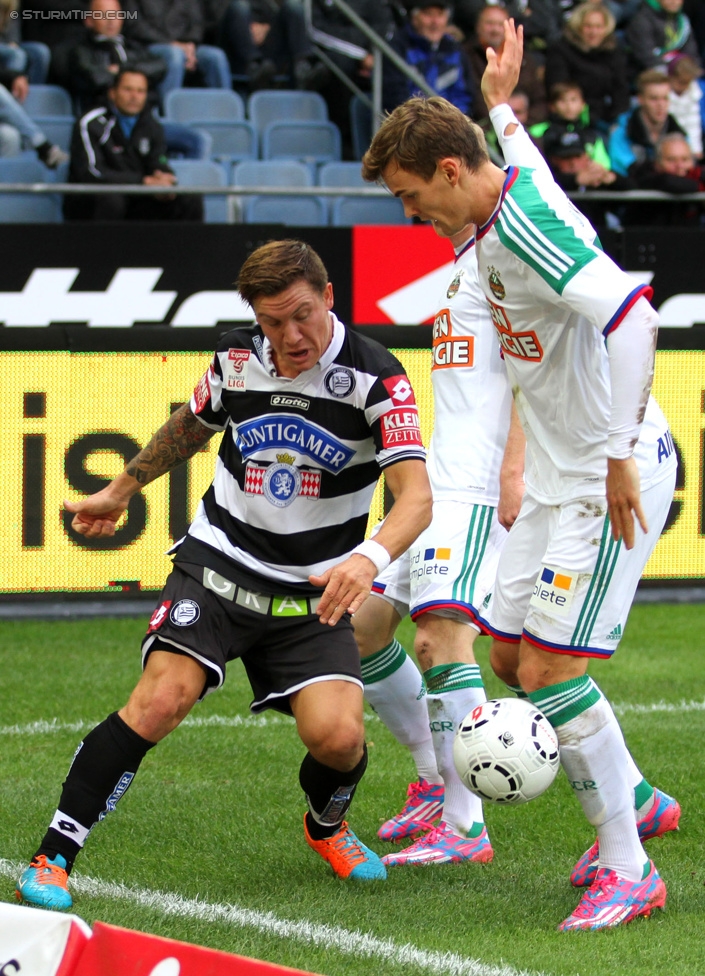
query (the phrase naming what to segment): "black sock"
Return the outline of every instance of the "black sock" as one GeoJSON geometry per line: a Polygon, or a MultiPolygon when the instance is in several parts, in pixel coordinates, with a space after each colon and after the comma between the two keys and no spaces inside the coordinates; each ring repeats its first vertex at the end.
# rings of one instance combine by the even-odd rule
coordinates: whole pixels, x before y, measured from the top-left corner
{"type": "Polygon", "coordinates": [[[37,852],[53,858],[58,852],[65,858],[70,869],[92,826],[109,812],[128,788],[145,754],[154,744],[138,735],[114,712],[88,734],[78,748],[64,783],[56,815],[37,852]]]}
{"type": "Polygon", "coordinates": [[[332,836],[337,832],[351,803],[357,786],[365,771],[367,763],[367,748],[365,743],[362,758],[353,769],[347,772],[338,771],[319,762],[309,753],[305,756],[300,769],[300,784],[305,793],[309,808],[306,818],[306,826],[312,839],[319,840],[332,836]]]}

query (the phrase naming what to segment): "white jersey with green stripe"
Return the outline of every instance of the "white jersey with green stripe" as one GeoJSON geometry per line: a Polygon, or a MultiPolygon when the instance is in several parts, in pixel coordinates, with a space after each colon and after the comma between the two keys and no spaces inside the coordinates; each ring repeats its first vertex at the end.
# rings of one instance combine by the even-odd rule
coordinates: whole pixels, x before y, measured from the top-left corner
{"type": "Polygon", "coordinates": [[[476,232],[479,278],[504,355],[513,395],[528,443],[525,479],[528,492],[547,505],[575,498],[603,494],[606,471],[606,447],[610,410],[610,378],[605,338],[640,297],[651,295],[648,286],[638,284],[603,253],[593,228],[546,172],[509,166],[501,197],[489,221],[476,232]]]}
{"type": "Polygon", "coordinates": [[[435,501],[455,500],[493,506],[499,503],[499,475],[510,422],[511,395],[505,366],[501,356],[487,305],[479,285],[474,236],[458,252],[453,270],[439,302],[439,309],[434,319],[432,374],[435,420],[428,456],[427,467],[435,501]]]}

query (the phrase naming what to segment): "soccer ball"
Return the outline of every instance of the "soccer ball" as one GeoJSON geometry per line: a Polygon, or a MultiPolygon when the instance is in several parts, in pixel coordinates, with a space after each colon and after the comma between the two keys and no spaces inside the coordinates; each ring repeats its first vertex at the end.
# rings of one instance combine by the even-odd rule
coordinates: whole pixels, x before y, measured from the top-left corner
{"type": "Polygon", "coordinates": [[[483,800],[512,805],[521,804],[537,797],[551,785],[559,768],[559,746],[555,731],[544,714],[529,701],[522,699],[505,698],[486,701],[469,712],[460,725],[454,741],[453,754],[456,769],[465,786],[483,800]]]}

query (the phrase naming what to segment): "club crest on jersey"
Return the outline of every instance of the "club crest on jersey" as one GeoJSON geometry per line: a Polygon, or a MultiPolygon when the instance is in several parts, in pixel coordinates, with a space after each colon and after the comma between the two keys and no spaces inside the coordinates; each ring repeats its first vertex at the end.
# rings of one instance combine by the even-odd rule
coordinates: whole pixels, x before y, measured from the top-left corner
{"type": "Polygon", "coordinates": [[[490,288],[494,295],[499,301],[503,301],[506,296],[506,291],[501,279],[498,271],[492,266],[488,266],[488,280],[490,288]]]}
{"type": "Polygon", "coordinates": [[[460,287],[461,281],[464,274],[464,269],[459,269],[454,276],[448,287],[446,295],[447,299],[453,299],[456,295],[460,287]]]}
{"type": "Polygon", "coordinates": [[[346,367],[340,366],[336,366],[327,373],[324,380],[326,388],[329,394],[336,398],[343,398],[348,396],[354,391],[356,384],[355,377],[353,371],[346,367]]]}
{"type": "Polygon", "coordinates": [[[301,485],[301,475],[297,468],[293,466],[294,458],[289,455],[277,455],[278,462],[268,467],[262,479],[262,490],[264,495],[269,502],[279,508],[288,507],[300,493],[301,485]],[[279,460],[283,458],[287,460],[279,460]]]}
{"type": "Polygon", "coordinates": [[[182,599],[175,604],[171,609],[169,615],[170,621],[177,626],[183,627],[193,625],[200,617],[200,607],[194,600],[188,599],[182,599]]]}
{"type": "Polygon", "coordinates": [[[224,386],[226,390],[246,390],[246,385],[250,354],[250,350],[230,348],[228,349],[227,358],[224,363],[224,386]]]}

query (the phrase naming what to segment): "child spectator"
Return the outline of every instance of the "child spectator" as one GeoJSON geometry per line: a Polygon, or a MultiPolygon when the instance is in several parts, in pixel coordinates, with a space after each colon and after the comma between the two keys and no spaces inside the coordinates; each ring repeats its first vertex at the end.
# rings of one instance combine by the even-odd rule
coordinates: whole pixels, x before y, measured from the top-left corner
{"type": "Polygon", "coordinates": [[[699,82],[702,72],[696,61],[686,55],[677,55],[668,65],[668,78],[671,89],[669,100],[669,110],[671,115],[686,133],[689,144],[695,158],[701,160],[703,153],[703,126],[701,110],[703,91],[699,82]]]}
{"type": "MultiPolygon", "coordinates": [[[[584,154],[605,173],[610,171],[610,159],[604,142],[598,131],[589,124],[590,113],[580,86],[572,82],[559,82],[552,86],[549,95],[549,114],[548,121],[530,127],[529,132],[537,140],[542,139],[542,150],[550,163],[548,148],[561,149],[580,148],[580,153],[563,152],[561,157],[584,154]]],[[[597,170],[593,169],[593,178],[597,178],[597,170]]]]}

